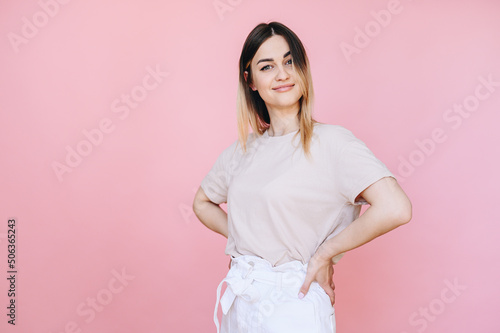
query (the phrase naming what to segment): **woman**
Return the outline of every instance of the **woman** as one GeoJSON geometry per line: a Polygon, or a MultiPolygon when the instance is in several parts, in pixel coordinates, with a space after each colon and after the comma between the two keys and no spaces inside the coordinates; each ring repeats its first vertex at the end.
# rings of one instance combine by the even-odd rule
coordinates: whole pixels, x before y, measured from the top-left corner
{"type": "Polygon", "coordinates": [[[294,32],[280,22],[258,24],[248,36],[244,44],[239,62],[238,117],[239,139],[221,153],[210,171],[202,181],[193,203],[193,210],[203,224],[228,239],[225,253],[231,256],[229,272],[218,288],[214,320],[219,333],[217,314],[219,299],[223,310],[221,332],[285,332],[290,333],[335,332],[333,266],[343,254],[411,220],[411,203],[388,168],[375,157],[365,144],[344,127],[317,122],[312,116],[313,88],[307,55],[301,42],[294,32]],[[359,217],[362,203],[371,206],[359,217]],[[228,284],[224,295],[220,298],[221,287],[224,282],[228,284]],[[227,215],[218,205],[227,201],[227,215]],[[253,133],[248,133],[248,124],[252,127],[253,133]]]}

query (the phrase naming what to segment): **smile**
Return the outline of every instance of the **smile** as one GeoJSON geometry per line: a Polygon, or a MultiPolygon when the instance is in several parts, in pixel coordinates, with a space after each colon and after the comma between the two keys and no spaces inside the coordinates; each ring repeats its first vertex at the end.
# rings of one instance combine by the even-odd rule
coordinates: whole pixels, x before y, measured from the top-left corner
{"type": "Polygon", "coordinates": [[[294,86],[294,84],[288,84],[290,85],[285,85],[274,88],[272,89],[278,92],[285,92],[291,90],[294,86]]]}

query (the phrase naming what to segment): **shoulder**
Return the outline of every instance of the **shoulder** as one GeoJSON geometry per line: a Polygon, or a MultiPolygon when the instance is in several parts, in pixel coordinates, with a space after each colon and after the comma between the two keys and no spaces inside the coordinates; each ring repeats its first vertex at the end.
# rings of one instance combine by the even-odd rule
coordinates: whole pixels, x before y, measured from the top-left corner
{"type": "Polygon", "coordinates": [[[330,144],[340,147],[344,146],[349,143],[355,141],[359,140],[353,133],[353,132],[343,126],[334,124],[316,123],[314,131],[319,137],[321,141],[326,141],[330,144]]]}
{"type": "MultiPolygon", "coordinates": [[[[235,155],[240,156],[243,152],[243,148],[241,143],[239,139],[237,138],[236,138],[228,145],[223,149],[222,154],[230,158],[234,157],[235,155]]],[[[252,132],[248,134],[246,142],[247,149],[257,142],[257,140],[259,137],[258,135],[252,132]]]]}

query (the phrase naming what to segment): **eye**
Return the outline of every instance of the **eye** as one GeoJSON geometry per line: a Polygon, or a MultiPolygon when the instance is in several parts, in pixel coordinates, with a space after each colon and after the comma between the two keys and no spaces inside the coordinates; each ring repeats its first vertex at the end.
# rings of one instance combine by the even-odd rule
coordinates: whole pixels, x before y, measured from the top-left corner
{"type": "Polygon", "coordinates": [[[266,68],[270,68],[270,65],[267,65],[263,67],[262,66],[261,71],[264,71],[268,69],[266,68]]]}
{"type": "Polygon", "coordinates": [[[291,65],[292,63],[292,58],[288,59],[290,60],[287,60],[286,64],[287,64],[291,65]]]}

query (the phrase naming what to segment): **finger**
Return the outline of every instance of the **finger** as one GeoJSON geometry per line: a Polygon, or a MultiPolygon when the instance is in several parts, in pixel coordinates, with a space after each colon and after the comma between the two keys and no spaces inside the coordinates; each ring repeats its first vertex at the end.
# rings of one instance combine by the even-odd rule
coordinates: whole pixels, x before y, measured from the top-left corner
{"type": "Polygon", "coordinates": [[[333,290],[335,290],[335,284],[333,278],[333,273],[334,275],[333,268],[333,264],[332,266],[332,270],[331,281],[330,285],[333,290]]]}
{"type": "Polygon", "coordinates": [[[306,295],[309,289],[312,282],[312,278],[310,278],[307,274],[305,280],[305,281],[301,287],[299,291],[299,292],[298,296],[300,300],[301,299],[306,295]]]}
{"type": "Polygon", "coordinates": [[[332,277],[331,283],[332,293],[331,302],[332,300],[332,307],[335,303],[335,284],[333,280],[334,270],[334,266],[335,266],[332,261],[331,270],[332,268],[332,273],[331,277],[332,277]]]}
{"type": "Polygon", "coordinates": [[[331,285],[332,295],[334,297],[330,297],[332,298],[332,305],[334,305],[335,301],[335,285],[333,281],[332,281],[331,285]]]}
{"type": "Polygon", "coordinates": [[[330,298],[331,304],[333,305],[335,301],[335,294],[333,289],[331,288],[328,287],[324,288],[325,291],[330,298]]]}

